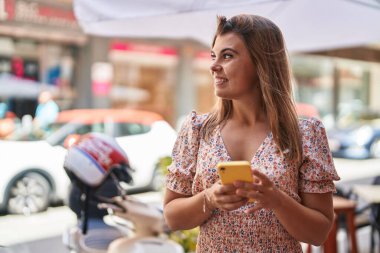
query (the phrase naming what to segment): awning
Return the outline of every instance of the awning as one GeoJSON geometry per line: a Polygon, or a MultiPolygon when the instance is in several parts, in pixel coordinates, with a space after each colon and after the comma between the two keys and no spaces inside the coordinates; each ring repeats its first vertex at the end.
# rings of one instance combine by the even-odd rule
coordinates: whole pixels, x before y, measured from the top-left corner
{"type": "Polygon", "coordinates": [[[0,76],[0,97],[7,98],[21,98],[36,99],[42,91],[48,90],[54,94],[58,93],[57,92],[57,88],[51,85],[40,83],[36,81],[19,78],[10,74],[6,73],[2,73],[0,76]]]}
{"type": "Polygon", "coordinates": [[[292,51],[313,51],[380,43],[380,2],[373,0],[268,0],[192,0],[107,0],[74,0],[74,10],[76,17],[86,34],[114,37],[149,38],[195,39],[209,46],[216,27],[216,15],[230,16],[242,13],[256,14],[270,18],[280,27],[284,34],[288,49],[292,51]]]}

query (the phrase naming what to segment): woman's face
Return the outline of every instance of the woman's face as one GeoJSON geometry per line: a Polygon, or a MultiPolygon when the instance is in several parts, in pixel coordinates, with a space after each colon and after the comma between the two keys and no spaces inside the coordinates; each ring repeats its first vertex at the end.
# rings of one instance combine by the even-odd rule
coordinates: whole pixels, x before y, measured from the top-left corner
{"type": "Polygon", "coordinates": [[[214,81],[215,92],[216,96],[226,99],[238,99],[248,95],[252,98],[253,94],[258,91],[258,81],[256,68],[251,59],[248,51],[242,39],[237,35],[233,33],[228,33],[223,35],[219,35],[216,39],[211,52],[211,56],[213,63],[210,68],[214,81]]]}

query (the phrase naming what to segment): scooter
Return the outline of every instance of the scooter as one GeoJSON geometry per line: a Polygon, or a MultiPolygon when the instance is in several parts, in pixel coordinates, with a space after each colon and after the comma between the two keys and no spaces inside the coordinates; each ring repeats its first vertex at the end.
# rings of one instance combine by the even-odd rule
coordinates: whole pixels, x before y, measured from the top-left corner
{"type": "Polygon", "coordinates": [[[167,234],[169,231],[164,221],[162,211],[153,204],[147,204],[130,197],[125,198],[121,197],[115,197],[112,204],[108,203],[103,203],[98,206],[101,208],[107,208],[109,215],[105,216],[104,220],[106,224],[118,228],[125,233],[132,232],[126,237],[122,237],[115,240],[108,247],[108,253],[143,252],[150,252],[154,253],[163,252],[183,253],[184,251],[182,247],[177,243],[168,239],[167,234]],[[131,231],[130,226],[128,230],[129,222],[131,222],[134,226],[131,231]]]}
{"type": "MultiPolygon", "coordinates": [[[[70,188],[69,200],[67,204],[70,208],[77,216],[77,224],[74,226],[66,230],[62,238],[64,244],[69,249],[71,253],[103,253],[107,252],[108,245],[115,240],[122,237],[129,236],[129,232],[132,228],[132,224],[126,225],[123,230],[107,225],[103,219],[107,215],[107,211],[98,209],[97,205],[102,201],[98,199],[97,192],[88,191],[87,194],[83,193],[77,186],[76,184],[72,184],[70,188]]],[[[113,189],[109,190],[110,187],[101,186],[99,192],[103,193],[102,189],[108,189],[112,196],[116,195],[113,189]]],[[[107,184],[104,185],[110,185],[109,180],[106,180],[107,184]]]]}
{"type": "Polygon", "coordinates": [[[144,203],[130,196],[118,196],[98,204],[98,208],[107,210],[108,214],[104,216],[102,220],[94,219],[90,219],[88,224],[89,226],[85,235],[79,225],[70,229],[66,234],[65,243],[72,252],[81,253],[143,253],[147,252],[152,253],[184,253],[183,248],[177,243],[168,239],[167,233],[169,230],[165,224],[162,212],[156,205],[144,203]]]}
{"type": "Polygon", "coordinates": [[[82,137],[69,149],[65,158],[64,167],[73,183],[71,205],[69,200],[69,206],[78,216],[78,225],[71,228],[63,235],[63,242],[69,249],[71,253],[149,253],[184,253],[183,248],[177,243],[166,238],[168,230],[164,220],[163,213],[156,205],[144,203],[132,197],[127,195],[120,182],[131,183],[132,179],[129,173],[130,169],[126,155],[113,139],[105,135],[91,133],[82,137]],[[98,193],[106,192],[116,197],[105,196],[98,193]],[[107,192],[107,184],[114,187],[107,192]],[[98,211],[106,210],[105,215],[98,211]],[[75,200],[76,195],[79,199],[75,200]]]}

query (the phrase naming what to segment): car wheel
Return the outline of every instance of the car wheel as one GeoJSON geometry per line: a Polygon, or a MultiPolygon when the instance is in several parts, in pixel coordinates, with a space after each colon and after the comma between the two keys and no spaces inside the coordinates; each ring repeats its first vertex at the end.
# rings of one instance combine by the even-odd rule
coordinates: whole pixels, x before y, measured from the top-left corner
{"type": "Polygon", "coordinates": [[[159,168],[157,168],[159,167],[155,168],[151,181],[151,182],[149,186],[149,190],[154,191],[160,191],[164,185],[165,181],[165,177],[161,172],[159,168]]]}
{"type": "Polygon", "coordinates": [[[10,186],[8,192],[7,211],[12,214],[21,214],[28,215],[32,213],[40,212],[44,210],[48,207],[49,201],[50,191],[50,187],[49,183],[46,178],[39,174],[34,172],[29,172],[17,178],[10,186]]]}
{"type": "Polygon", "coordinates": [[[380,138],[376,139],[375,139],[371,145],[370,150],[371,157],[376,158],[380,158],[380,138]]]}

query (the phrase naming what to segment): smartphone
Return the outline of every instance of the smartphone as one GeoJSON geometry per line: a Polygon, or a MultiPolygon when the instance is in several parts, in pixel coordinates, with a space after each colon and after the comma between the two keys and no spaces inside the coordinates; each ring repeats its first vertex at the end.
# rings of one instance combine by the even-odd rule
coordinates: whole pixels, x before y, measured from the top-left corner
{"type": "MultiPolygon", "coordinates": [[[[247,161],[232,161],[228,162],[222,162],[218,163],[217,167],[220,179],[221,179],[222,184],[231,184],[235,181],[238,180],[248,182],[253,182],[253,179],[251,167],[250,163],[247,161]]],[[[254,202],[254,199],[250,198],[247,202],[254,202]]]]}
{"type": "Polygon", "coordinates": [[[222,162],[218,163],[217,167],[220,179],[221,179],[222,184],[231,184],[235,181],[237,180],[249,182],[253,182],[252,172],[250,163],[247,161],[230,161],[228,162],[222,162]]]}

